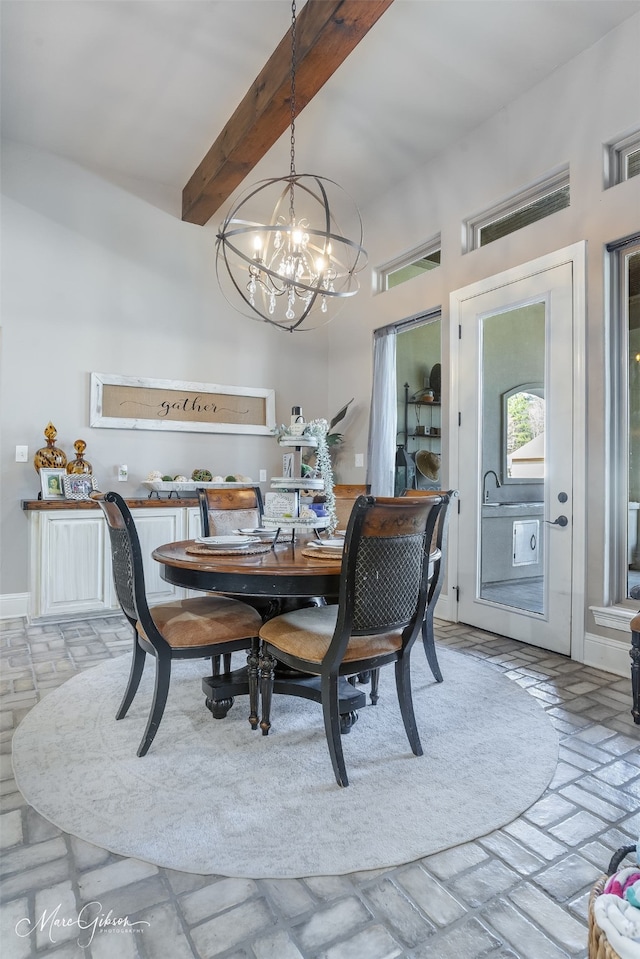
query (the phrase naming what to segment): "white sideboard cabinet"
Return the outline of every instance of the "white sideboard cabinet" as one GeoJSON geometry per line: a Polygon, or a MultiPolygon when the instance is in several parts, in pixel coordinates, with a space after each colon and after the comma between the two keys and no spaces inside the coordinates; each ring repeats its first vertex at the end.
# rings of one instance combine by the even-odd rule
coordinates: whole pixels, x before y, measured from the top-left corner
{"type": "MultiPolygon", "coordinates": [[[[91,502],[26,501],[22,504],[28,520],[29,558],[29,621],[64,620],[99,614],[106,614],[119,610],[112,579],[110,543],[106,522],[99,507],[91,502]]],[[[193,538],[200,534],[199,511],[193,500],[129,500],[128,504],[134,518],[141,545],[147,595],[150,605],[184,597],[186,592],[165,582],[159,575],[159,566],[151,557],[152,550],[164,543],[193,538]]]]}

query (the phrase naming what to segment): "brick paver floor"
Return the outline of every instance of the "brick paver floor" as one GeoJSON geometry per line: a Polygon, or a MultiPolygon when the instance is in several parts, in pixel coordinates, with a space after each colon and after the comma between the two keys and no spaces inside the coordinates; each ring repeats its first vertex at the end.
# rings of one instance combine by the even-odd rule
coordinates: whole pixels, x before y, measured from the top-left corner
{"type": "Polygon", "coordinates": [[[0,774],[1,797],[2,891],[0,938],[3,959],[32,959],[45,955],[54,959],[373,959],[555,959],[587,957],[586,921],[589,891],[618,847],[636,841],[640,832],[640,727],[632,723],[630,680],[577,664],[564,657],[462,625],[437,623],[438,642],[487,661],[538,699],[560,734],[560,757],[555,777],[539,801],[514,822],[478,840],[393,869],[347,875],[271,881],[185,874],[117,856],[60,831],[27,806],[13,780],[10,755],[12,731],[31,707],[73,673],[130,650],[130,628],[121,616],[54,625],[26,626],[24,619],[0,622],[2,649],[2,688],[0,774]],[[79,912],[91,902],[100,904],[101,914],[143,923],[126,931],[97,926],[91,942],[93,912],[79,912]],[[54,915],[60,922],[37,924],[40,917],[54,915]],[[85,916],[88,928],[79,930],[78,916],[85,916]]]}

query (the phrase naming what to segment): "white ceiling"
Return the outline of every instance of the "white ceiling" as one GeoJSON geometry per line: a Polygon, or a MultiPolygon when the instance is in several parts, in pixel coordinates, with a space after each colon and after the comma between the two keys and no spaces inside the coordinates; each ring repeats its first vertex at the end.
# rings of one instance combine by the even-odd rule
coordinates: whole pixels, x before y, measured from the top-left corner
{"type": "MultiPolygon", "coordinates": [[[[57,153],[118,180],[130,178],[170,187],[178,201],[183,187],[289,26],[291,13],[289,0],[1,0],[2,135],[57,153]]],[[[361,204],[414,170],[640,10],[640,0],[396,0],[301,115],[296,124],[297,172],[314,172],[338,181],[361,204]]],[[[248,179],[285,175],[289,166],[287,132],[248,179]]]]}

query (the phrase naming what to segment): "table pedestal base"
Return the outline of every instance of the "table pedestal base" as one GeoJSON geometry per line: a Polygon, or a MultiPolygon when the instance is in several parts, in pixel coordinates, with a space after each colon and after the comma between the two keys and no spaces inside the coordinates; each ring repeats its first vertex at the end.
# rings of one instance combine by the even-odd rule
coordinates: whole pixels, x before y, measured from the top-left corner
{"type": "MultiPolygon", "coordinates": [[[[206,705],[216,719],[224,718],[233,704],[235,696],[250,694],[246,667],[227,674],[204,677],[202,681],[202,688],[206,698],[206,705]]],[[[321,703],[320,677],[294,673],[280,673],[276,669],[273,690],[274,694],[280,694],[297,696],[321,703]]],[[[348,734],[358,717],[357,710],[366,705],[366,694],[352,685],[346,678],[340,678],[339,683],[339,709],[341,720],[341,734],[348,734]]]]}

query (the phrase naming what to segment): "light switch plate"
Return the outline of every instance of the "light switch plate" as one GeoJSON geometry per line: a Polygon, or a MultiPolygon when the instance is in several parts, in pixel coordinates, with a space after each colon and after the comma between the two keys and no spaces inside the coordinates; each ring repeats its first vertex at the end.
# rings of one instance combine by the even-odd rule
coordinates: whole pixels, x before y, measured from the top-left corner
{"type": "Polygon", "coordinates": [[[28,446],[24,445],[25,446],[16,446],[15,451],[15,462],[28,462],[28,446]]]}

